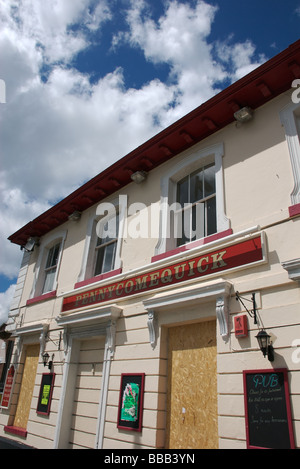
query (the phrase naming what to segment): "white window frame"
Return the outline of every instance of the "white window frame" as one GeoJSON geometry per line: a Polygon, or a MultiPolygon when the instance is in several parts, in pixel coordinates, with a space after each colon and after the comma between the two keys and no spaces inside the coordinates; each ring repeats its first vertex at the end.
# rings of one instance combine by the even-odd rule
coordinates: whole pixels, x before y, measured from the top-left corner
{"type": "MultiPolygon", "coordinates": [[[[174,212],[174,224],[177,228],[179,232],[176,244],[178,247],[189,243],[195,240],[208,236],[208,212],[207,205],[211,199],[216,199],[216,193],[215,191],[207,196],[205,193],[202,198],[192,202],[189,201],[182,204],[178,199],[178,187],[181,182],[188,181],[188,199],[190,199],[191,193],[191,178],[195,173],[199,174],[201,171],[202,183],[205,171],[208,167],[213,167],[213,171],[215,172],[215,166],[213,162],[212,164],[202,166],[194,172],[190,173],[179,181],[177,183],[177,191],[176,200],[178,207],[174,212]],[[196,223],[196,232],[193,232],[193,209],[195,209],[194,215],[197,221],[201,220],[201,223],[196,223]],[[191,238],[184,243],[180,242],[183,237],[187,238],[187,234],[191,238]],[[195,239],[191,239],[194,237],[195,235],[195,239]]],[[[203,184],[203,192],[204,190],[205,184],[203,184]]],[[[214,181],[215,179],[215,174],[214,175],[214,181]]]]}
{"type": "Polygon", "coordinates": [[[50,249],[57,244],[60,243],[59,253],[57,262],[55,275],[53,283],[52,291],[57,291],[58,278],[64,245],[67,233],[66,231],[56,233],[42,241],[42,242],[39,248],[39,254],[36,266],[34,278],[33,285],[30,295],[30,299],[38,297],[46,294],[50,292],[43,292],[46,274],[46,265],[50,249]]]}
{"type": "Polygon", "coordinates": [[[53,291],[53,285],[54,287],[56,273],[58,266],[59,256],[60,246],[61,242],[59,240],[58,242],[48,249],[46,264],[44,268],[44,281],[42,289],[42,294],[45,294],[49,292],[53,291]],[[58,253],[56,263],[54,264],[51,263],[51,265],[47,266],[49,261],[50,253],[51,253],[52,260],[54,259],[53,255],[55,251],[53,251],[58,245],[58,253]],[[48,283],[48,278],[51,273],[54,273],[54,276],[52,280],[51,286],[52,287],[47,289],[45,288],[49,282],[48,283]]]}
{"type": "Polygon", "coordinates": [[[169,235],[174,232],[168,211],[169,207],[176,201],[177,183],[184,177],[207,164],[214,163],[215,167],[216,203],[217,233],[230,229],[230,222],[225,213],[225,205],[223,173],[223,165],[224,147],[223,143],[219,143],[189,154],[178,163],[174,165],[170,171],[162,177],[161,182],[160,217],[160,228],[159,239],[155,251],[155,255],[162,254],[177,248],[176,243],[176,239],[169,235]]]}
{"type": "Polygon", "coordinates": [[[291,199],[292,205],[300,204],[300,104],[290,103],[285,108],[280,111],[280,119],[285,131],[285,134],[290,156],[294,180],[294,186],[293,190],[291,194],[291,199]]]}
{"type": "MultiPolygon", "coordinates": [[[[100,217],[95,212],[91,215],[88,224],[81,269],[76,283],[78,283],[92,279],[96,276],[94,274],[96,254],[97,232],[101,234],[101,222],[100,217]],[[96,230],[97,224],[98,228],[96,230]]],[[[115,206],[115,211],[113,215],[118,212],[119,216],[119,227],[117,244],[116,248],[114,265],[112,270],[117,270],[122,268],[121,250],[124,227],[127,210],[127,195],[123,195],[109,202],[111,204],[115,206]]],[[[107,221],[107,217],[105,217],[105,222],[107,221]]],[[[104,205],[107,202],[103,202],[104,205]]]]}
{"type": "Polygon", "coordinates": [[[119,241],[119,225],[118,228],[118,232],[113,240],[105,241],[105,233],[104,232],[106,223],[110,223],[110,221],[114,219],[118,213],[118,207],[115,207],[115,212],[104,217],[103,216],[103,220],[95,221],[94,227],[94,231],[96,231],[97,236],[92,236],[89,256],[90,260],[88,263],[87,268],[86,274],[90,278],[107,273],[116,269],[117,269],[116,264],[117,252],[119,241]],[[99,251],[103,249],[105,251],[110,244],[114,244],[115,248],[113,256],[113,265],[109,271],[102,271],[98,273],[95,272],[99,251]],[[98,245],[97,243],[98,239],[104,240],[102,244],[98,245]]]}

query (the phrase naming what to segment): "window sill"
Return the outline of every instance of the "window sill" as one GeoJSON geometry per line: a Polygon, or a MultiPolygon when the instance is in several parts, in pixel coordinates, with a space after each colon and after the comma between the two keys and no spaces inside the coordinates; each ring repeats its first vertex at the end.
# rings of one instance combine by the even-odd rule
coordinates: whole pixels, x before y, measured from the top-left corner
{"type": "Polygon", "coordinates": [[[27,306],[33,304],[48,300],[49,299],[56,297],[56,295],[57,291],[55,290],[50,292],[49,292],[39,296],[32,298],[28,300],[27,300],[26,304],[27,306]]]}
{"type": "Polygon", "coordinates": [[[91,278],[89,279],[84,280],[75,284],[74,289],[80,288],[91,284],[94,283],[107,279],[122,273],[122,268],[107,272],[91,278]]]}
{"type": "Polygon", "coordinates": [[[300,203],[298,204],[296,204],[289,207],[289,215],[292,219],[292,217],[300,215],[300,203]]]}
{"type": "Polygon", "coordinates": [[[27,430],[19,427],[11,426],[5,426],[4,429],[5,432],[8,433],[20,436],[26,438],[27,436],[27,430]]]}
{"type": "Polygon", "coordinates": [[[226,237],[234,233],[232,229],[228,229],[228,230],[218,233],[216,233],[210,236],[192,242],[161,254],[152,257],[151,262],[155,262],[172,256],[178,254],[182,252],[188,251],[196,247],[199,247],[209,243],[226,237]]]}

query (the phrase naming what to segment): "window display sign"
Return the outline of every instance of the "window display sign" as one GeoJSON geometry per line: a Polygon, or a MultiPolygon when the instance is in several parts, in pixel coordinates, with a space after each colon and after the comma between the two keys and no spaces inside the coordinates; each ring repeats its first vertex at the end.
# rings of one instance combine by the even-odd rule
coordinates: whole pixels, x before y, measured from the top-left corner
{"type": "Polygon", "coordinates": [[[118,420],[117,428],[135,431],[141,431],[142,427],[143,399],[145,374],[121,374],[121,382],[119,403],[118,420]]]}
{"type": "Polygon", "coordinates": [[[2,399],[1,406],[3,408],[8,408],[10,403],[11,395],[13,386],[15,371],[13,364],[9,369],[6,380],[2,399]]]}
{"type": "Polygon", "coordinates": [[[49,415],[52,398],[53,389],[54,385],[55,375],[54,373],[49,373],[47,374],[43,374],[41,384],[39,397],[38,401],[37,412],[38,414],[49,415]]]}

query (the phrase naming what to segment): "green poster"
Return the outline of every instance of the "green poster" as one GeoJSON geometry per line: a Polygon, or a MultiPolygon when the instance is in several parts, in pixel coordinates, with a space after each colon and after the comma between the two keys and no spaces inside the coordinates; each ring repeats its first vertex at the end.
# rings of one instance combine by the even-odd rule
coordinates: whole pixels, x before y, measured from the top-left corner
{"type": "Polygon", "coordinates": [[[122,401],[121,416],[121,420],[135,422],[138,418],[138,407],[140,388],[137,383],[127,383],[124,390],[123,395],[122,401]]]}
{"type": "Polygon", "coordinates": [[[44,385],[43,388],[41,402],[42,405],[48,405],[49,398],[51,386],[49,385],[44,385]]]}

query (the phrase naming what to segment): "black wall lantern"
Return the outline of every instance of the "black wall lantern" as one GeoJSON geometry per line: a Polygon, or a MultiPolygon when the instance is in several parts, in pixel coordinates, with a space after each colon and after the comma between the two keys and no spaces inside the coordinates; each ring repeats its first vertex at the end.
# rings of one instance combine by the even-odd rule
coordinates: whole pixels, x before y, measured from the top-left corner
{"type": "Polygon", "coordinates": [[[43,359],[44,368],[48,363],[48,367],[50,371],[52,368],[54,358],[54,354],[52,355],[52,359],[49,361],[50,356],[49,355],[47,352],[42,355],[43,359]]]}
{"type": "Polygon", "coordinates": [[[256,338],[258,342],[260,349],[265,357],[267,356],[269,361],[272,362],[274,361],[274,350],[271,341],[271,337],[265,330],[261,330],[257,335],[256,338]]]}

